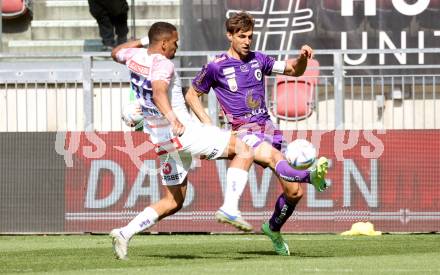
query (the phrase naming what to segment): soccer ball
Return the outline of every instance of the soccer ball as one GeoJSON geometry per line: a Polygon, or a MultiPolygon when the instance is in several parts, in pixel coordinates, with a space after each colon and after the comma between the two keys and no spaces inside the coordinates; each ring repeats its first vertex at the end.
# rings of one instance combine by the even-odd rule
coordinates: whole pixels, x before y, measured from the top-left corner
{"type": "Polygon", "coordinates": [[[313,165],[316,159],[316,150],[312,143],[306,140],[302,139],[298,139],[290,143],[289,143],[285,152],[285,156],[290,165],[294,168],[299,170],[303,170],[308,168],[313,165]]]}
{"type": "Polygon", "coordinates": [[[122,115],[121,117],[127,126],[132,127],[138,126],[138,125],[143,123],[143,116],[142,111],[140,111],[141,106],[137,103],[130,103],[123,108],[122,115]]]}

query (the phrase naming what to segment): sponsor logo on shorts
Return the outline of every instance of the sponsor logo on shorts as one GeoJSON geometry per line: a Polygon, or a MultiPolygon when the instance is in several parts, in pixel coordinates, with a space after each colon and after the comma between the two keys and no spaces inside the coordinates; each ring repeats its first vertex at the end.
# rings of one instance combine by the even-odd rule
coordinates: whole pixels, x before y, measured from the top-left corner
{"type": "Polygon", "coordinates": [[[169,175],[172,171],[172,165],[171,167],[170,163],[166,162],[163,165],[163,166],[162,170],[165,175],[169,175]]]}
{"type": "Polygon", "coordinates": [[[178,180],[182,177],[182,173],[177,173],[179,174],[168,175],[164,175],[163,178],[165,181],[169,181],[178,180]]]}

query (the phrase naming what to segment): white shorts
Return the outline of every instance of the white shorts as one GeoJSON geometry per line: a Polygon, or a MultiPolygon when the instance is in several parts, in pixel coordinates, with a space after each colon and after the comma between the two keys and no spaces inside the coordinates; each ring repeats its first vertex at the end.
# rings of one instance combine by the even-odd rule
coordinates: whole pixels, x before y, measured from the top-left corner
{"type": "Polygon", "coordinates": [[[157,147],[157,153],[160,155],[162,184],[168,186],[181,184],[187,176],[188,172],[191,167],[193,157],[211,160],[216,159],[222,156],[229,143],[231,132],[212,126],[204,125],[196,123],[190,123],[185,125],[185,131],[183,135],[179,137],[173,137],[171,133],[171,126],[161,137],[151,138],[160,142],[156,143],[157,147]]]}
{"type": "Polygon", "coordinates": [[[231,135],[230,131],[223,130],[215,126],[199,124],[195,123],[185,125],[185,133],[177,139],[183,147],[178,150],[190,153],[192,156],[207,159],[209,160],[216,159],[222,156],[229,143],[231,135]]]}
{"type": "Polygon", "coordinates": [[[191,167],[192,161],[192,157],[189,153],[181,151],[175,151],[175,152],[163,154],[159,156],[160,158],[160,166],[161,164],[160,173],[163,185],[170,186],[182,184],[187,176],[188,172],[191,167]]]}

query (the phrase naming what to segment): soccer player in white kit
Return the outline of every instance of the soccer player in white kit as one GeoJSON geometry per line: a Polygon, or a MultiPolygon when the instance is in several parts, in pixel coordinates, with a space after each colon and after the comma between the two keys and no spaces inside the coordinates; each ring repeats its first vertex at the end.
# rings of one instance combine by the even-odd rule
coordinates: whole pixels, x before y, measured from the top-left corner
{"type": "MultiPolygon", "coordinates": [[[[131,41],[119,46],[112,51],[112,56],[114,60],[127,66],[130,71],[131,86],[135,91],[138,102],[141,106],[144,118],[144,131],[150,135],[150,141],[156,145],[156,151],[161,161],[161,174],[162,182],[166,187],[166,193],[161,200],[147,207],[124,227],[113,229],[110,234],[113,241],[113,248],[115,255],[118,259],[126,259],[127,255],[128,244],[133,235],[149,228],[162,219],[177,212],[181,209],[185,198],[187,185],[187,174],[192,162],[192,156],[208,159],[216,159],[222,157],[232,158],[228,172],[227,181],[245,177],[247,182],[247,172],[253,161],[252,155],[246,145],[232,135],[230,131],[221,130],[217,127],[194,123],[186,108],[180,80],[171,61],[177,49],[178,34],[174,25],[164,22],[158,22],[152,25],[148,33],[149,44],[148,49],[142,48],[146,43],[141,40],[131,41]],[[243,154],[235,153],[240,150],[243,154]]],[[[252,226],[242,219],[238,213],[234,226],[245,231],[252,231],[252,226]]],[[[242,190],[237,190],[232,194],[225,194],[229,196],[241,195],[242,190]]],[[[232,200],[238,202],[238,197],[232,200]]]]}

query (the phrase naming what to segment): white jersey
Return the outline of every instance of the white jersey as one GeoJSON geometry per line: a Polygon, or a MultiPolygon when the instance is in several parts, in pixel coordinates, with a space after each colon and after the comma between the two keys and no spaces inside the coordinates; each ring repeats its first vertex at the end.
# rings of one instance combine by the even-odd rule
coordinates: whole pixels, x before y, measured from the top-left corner
{"type": "Polygon", "coordinates": [[[167,58],[160,54],[148,54],[147,49],[141,48],[128,48],[119,50],[117,54],[118,61],[125,63],[130,72],[130,81],[131,87],[135,92],[137,100],[142,107],[145,119],[147,124],[144,128],[146,132],[150,134],[154,143],[160,142],[169,137],[168,134],[162,138],[167,130],[161,131],[160,128],[167,128],[171,125],[159,110],[155,104],[152,97],[153,94],[151,82],[161,80],[168,83],[168,97],[172,108],[178,118],[184,125],[191,121],[191,117],[186,107],[182,89],[182,85],[180,79],[174,69],[174,64],[167,58]]]}
{"type": "Polygon", "coordinates": [[[126,64],[130,72],[131,87],[136,93],[137,100],[142,107],[144,118],[144,130],[150,135],[150,139],[156,146],[156,152],[160,157],[162,182],[166,185],[172,185],[181,184],[186,177],[191,165],[192,156],[203,157],[207,159],[215,159],[221,157],[228,145],[231,133],[228,131],[224,131],[214,126],[208,126],[197,123],[192,119],[186,107],[180,79],[174,69],[174,64],[164,56],[159,54],[153,54],[149,55],[146,49],[140,48],[130,48],[118,50],[117,57],[118,61],[126,64]],[[170,123],[160,111],[155,104],[152,97],[153,94],[151,82],[161,80],[168,82],[168,94],[172,109],[178,118],[185,126],[185,131],[182,136],[177,137],[173,136],[170,123]]]}

